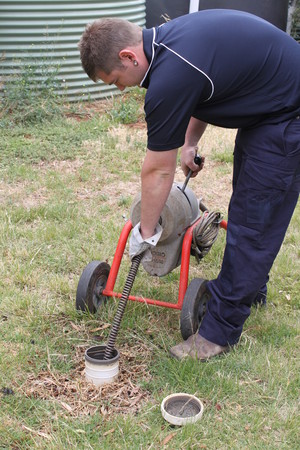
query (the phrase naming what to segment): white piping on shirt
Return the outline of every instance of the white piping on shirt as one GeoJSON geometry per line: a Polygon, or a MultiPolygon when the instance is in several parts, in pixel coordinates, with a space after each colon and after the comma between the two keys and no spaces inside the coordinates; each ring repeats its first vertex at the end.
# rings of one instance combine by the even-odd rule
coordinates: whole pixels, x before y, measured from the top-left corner
{"type": "Polygon", "coordinates": [[[156,34],[155,28],[153,26],[153,32],[152,49],[152,54],[151,61],[147,70],[140,84],[141,88],[143,84],[143,83],[147,76],[153,62],[154,57],[155,53],[154,50],[154,46],[156,34]]]}
{"type": "Polygon", "coordinates": [[[152,56],[151,61],[144,77],[140,84],[140,86],[142,86],[144,81],[146,78],[153,62],[154,57],[155,53],[154,50],[154,45],[159,46],[161,45],[181,59],[192,67],[198,71],[207,78],[211,85],[211,90],[212,88],[211,95],[204,101],[207,101],[211,99],[214,93],[214,86],[213,82],[209,76],[204,72],[179,54],[165,45],[166,44],[160,43],[160,44],[155,42],[156,33],[155,28],[153,28],[153,32],[152,51],[152,56]]]}
{"type": "Polygon", "coordinates": [[[162,43],[158,44],[154,43],[157,45],[160,45],[164,47],[171,52],[188,64],[195,69],[205,76],[209,81],[211,85],[211,90],[212,88],[211,95],[204,101],[206,101],[210,100],[213,95],[214,91],[214,86],[213,82],[209,76],[204,72],[196,66],[190,62],[182,56],[173,50],[169,48],[169,47],[162,43]]]}

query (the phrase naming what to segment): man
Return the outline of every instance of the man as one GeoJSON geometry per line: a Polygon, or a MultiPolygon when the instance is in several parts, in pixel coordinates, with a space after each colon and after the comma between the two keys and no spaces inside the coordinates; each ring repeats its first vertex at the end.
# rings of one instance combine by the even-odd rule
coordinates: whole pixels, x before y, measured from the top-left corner
{"type": "Polygon", "coordinates": [[[281,245],[298,199],[300,178],[300,46],[289,36],[264,20],[250,14],[227,10],[208,10],[178,18],[157,28],[142,30],[137,26],[126,21],[111,19],[98,20],[86,28],[79,44],[83,68],[91,79],[115,85],[121,90],[128,86],[139,85],[147,89],[145,109],[148,132],[148,147],[141,174],[142,190],[141,223],[132,233],[130,245],[131,257],[151,245],[151,238],[156,234],[156,226],[172,185],[176,166],[177,149],[181,147],[181,164],[185,176],[191,168],[195,177],[201,168],[194,163],[195,149],[208,123],[223,127],[238,128],[234,155],[233,192],[229,207],[227,241],[221,270],[217,279],[208,282],[207,288],[211,296],[199,332],[171,349],[171,354],[180,359],[188,356],[202,360],[221,354],[238,342],[245,321],[250,313],[251,305],[265,297],[268,274],[281,245]]]}

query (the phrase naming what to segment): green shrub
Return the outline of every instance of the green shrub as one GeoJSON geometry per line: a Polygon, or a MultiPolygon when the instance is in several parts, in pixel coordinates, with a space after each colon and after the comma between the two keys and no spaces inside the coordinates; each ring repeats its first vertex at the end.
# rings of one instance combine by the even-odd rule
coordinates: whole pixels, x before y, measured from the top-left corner
{"type": "Polygon", "coordinates": [[[62,99],[57,92],[59,82],[57,77],[59,70],[59,66],[50,63],[45,59],[39,60],[33,60],[29,62],[22,60],[19,61],[18,65],[11,69],[11,75],[4,80],[4,85],[2,103],[0,109],[0,121],[4,126],[8,121],[11,123],[39,123],[46,119],[49,119],[62,113],[62,99]]]}
{"type": "Polygon", "coordinates": [[[297,0],[295,3],[295,8],[292,17],[291,32],[291,36],[295,39],[300,43],[300,0],[297,0]]]}
{"type": "Polygon", "coordinates": [[[134,123],[137,122],[140,116],[140,102],[134,97],[127,97],[127,95],[116,98],[114,98],[113,102],[113,106],[109,113],[109,114],[114,121],[124,124],[134,123]]]}

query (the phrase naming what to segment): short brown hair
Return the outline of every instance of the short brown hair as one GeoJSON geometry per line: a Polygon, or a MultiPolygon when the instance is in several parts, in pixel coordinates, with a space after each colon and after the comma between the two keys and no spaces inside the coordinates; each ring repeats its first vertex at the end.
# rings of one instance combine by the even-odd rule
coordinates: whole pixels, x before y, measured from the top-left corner
{"type": "Polygon", "coordinates": [[[101,70],[108,74],[113,70],[122,66],[119,56],[120,51],[127,46],[136,46],[141,42],[142,38],[141,28],[137,25],[126,20],[120,19],[99,19],[87,25],[85,30],[81,37],[79,44],[80,55],[83,68],[87,74],[93,81],[97,81],[96,71],[101,70]]]}

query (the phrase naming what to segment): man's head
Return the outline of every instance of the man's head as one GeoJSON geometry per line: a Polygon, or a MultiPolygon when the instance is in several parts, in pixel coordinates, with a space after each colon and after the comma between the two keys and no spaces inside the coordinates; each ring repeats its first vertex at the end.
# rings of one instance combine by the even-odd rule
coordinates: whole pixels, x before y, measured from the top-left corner
{"type": "Polygon", "coordinates": [[[98,19],[87,26],[80,40],[79,45],[81,60],[83,68],[89,77],[96,82],[100,77],[105,83],[112,84],[117,84],[120,73],[124,84],[119,83],[121,90],[128,86],[132,86],[138,84],[142,80],[143,76],[147,69],[147,64],[145,56],[143,52],[142,35],[142,31],[140,27],[128,21],[120,19],[98,19]]]}

